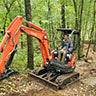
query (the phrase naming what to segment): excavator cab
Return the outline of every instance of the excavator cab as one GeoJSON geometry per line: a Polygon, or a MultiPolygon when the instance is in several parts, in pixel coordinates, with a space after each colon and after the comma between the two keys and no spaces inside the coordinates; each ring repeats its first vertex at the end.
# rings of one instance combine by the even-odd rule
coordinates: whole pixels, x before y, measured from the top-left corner
{"type": "MultiPolygon", "coordinates": [[[[66,49],[64,60],[64,62],[59,62],[58,59],[58,51],[61,49],[57,48],[54,50],[50,52],[52,53],[54,60],[52,60],[59,63],[57,64],[65,65],[66,64],[72,67],[73,68],[69,68],[72,69],[73,72],[75,68],[75,60],[76,56],[74,52],[77,48],[78,46],[79,41],[80,43],[80,36],[79,32],[76,31],[76,30],[61,28],[59,28],[57,29],[52,42],[51,49],[52,49],[55,42],[55,40],[58,35],[58,33],[62,32],[61,33],[61,35],[63,31],[64,34],[69,34],[69,39],[73,38],[72,37],[72,35],[77,35],[78,36],[78,40],[76,44],[76,46],[73,50],[71,54],[67,54],[67,50],[66,49]]],[[[60,35],[60,34],[59,33],[59,35],[60,35]]],[[[61,37],[61,39],[62,39],[62,38],[61,37]]],[[[67,48],[68,48],[68,47],[67,46],[67,48]]],[[[67,69],[67,68],[66,67],[66,69],[67,69]]]]}
{"type": "MultiPolygon", "coordinates": [[[[61,39],[59,40],[59,42],[55,42],[56,37],[58,37],[58,34],[61,35],[63,33],[63,34],[68,34],[69,35],[69,39],[71,39],[73,35],[76,36],[77,35],[78,36],[78,41],[76,42],[76,45],[75,48],[73,49],[72,54],[77,48],[78,47],[78,44],[80,42],[80,33],[77,31],[76,30],[72,30],[72,29],[58,28],[58,29],[56,29],[56,32],[54,36],[53,40],[51,45],[51,49],[52,51],[51,51],[51,53],[54,53],[54,56],[57,57],[59,49],[58,46],[60,46],[61,43],[60,42],[62,41],[62,36],[61,39]],[[54,48],[54,50],[52,50],[54,46],[54,45],[56,45],[56,43],[59,43],[59,44],[57,44],[56,48],[54,48]],[[60,32],[61,34],[59,34],[60,32]],[[60,41],[61,40],[61,41],[60,41]],[[54,44],[55,43],[55,44],[54,44]],[[55,53],[54,52],[55,52],[55,53]]],[[[60,36],[59,37],[60,37],[60,36]]],[[[58,39],[57,40],[58,40],[58,39]]],[[[72,41],[73,42],[73,41],[72,41]]],[[[74,46],[74,45],[73,45],[74,46]]],[[[57,58],[56,59],[57,59],[57,58]]]]}

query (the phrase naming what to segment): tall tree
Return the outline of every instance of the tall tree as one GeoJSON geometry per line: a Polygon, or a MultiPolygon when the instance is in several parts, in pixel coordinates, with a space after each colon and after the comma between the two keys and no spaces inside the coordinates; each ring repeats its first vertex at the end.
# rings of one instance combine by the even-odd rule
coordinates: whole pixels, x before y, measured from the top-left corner
{"type": "MultiPolygon", "coordinates": [[[[75,29],[78,30],[78,14],[77,5],[75,0],[73,0],[74,7],[75,15],[75,29]]],[[[78,42],[79,44],[78,43],[77,53],[77,57],[79,60],[80,56],[80,52],[79,54],[80,50],[79,52],[80,42],[78,42]]],[[[76,47],[76,43],[77,39],[76,41],[76,36],[74,36],[74,40],[73,43],[75,49],[76,47]]],[[[78,36],[78,38],[79,38],[79,37],[78,36]]]]}
{"type": "MultiPolygon", "coordinates": [[[[78,16],[77,5],[75,0],[73,0],[74,7],[75,15],[75,29],[78,30],[78,16]]],[[[73,44],[75,49],[76,45],[75,47],[76,43],[76,41],[75,43],[76,39],[76,36],[74,36],[74,39],[73,44]]],[[[77,55],[78,57],[78,54],[77,55]]]]}
{"type": "MultiPolygon", "coordinates": [[[[81,7],[80,11],[80,15],[79,19],[80,17],[79,25],[79,29],[78,29],[80,33],[81,36],[81,32],[82,20],[83,10],[84,4],[84,0],[81,0],[81,7]]],[[[79,43],[79,44],[78,48],[79,46],[78,51],[78,59],[80,59],[80,55],[83,55],[83,50],[80,45],[80,41],[79,43]],[[81,50],[82,50],[82,51],[81,52],[81,50]]],[[[79,35],[78,39],[80,37],[79,35]]]]}
{"type": "Polygon", "coordinates": [[[78,30],[78,14],[77,9],[77,5],[75,0],[73,0],[75,13],[75,29],[78,30]]]}
{"type": "Polygon", "coordinates": [[[62,24],[62,28],[65,28],[65,6],[63,2],[61,5],[61,18],[62,24]]]}
{"type": "MultiPolygon", "coordinates": [[[[48,29],[49,33],[51,32],[51,17],[50,19],[51,15],[51,11],[50,0],[48,0],[48,19],[49,23],[48,27],[49,31],[48,29]]],[[[49,36],[50,40],[51,39],[51,35],[50,33],[49,36]]]]}
{"type": "MultiPolygon", "coordinates": [[[[27,35],[27,45],[28,47],[27,51],[28,55],[27,54],[28,58],[28,61],[27,68],[33,69],[34,68],[34,64],[33,60],[34,62],[33,57],[33,41],[32,36],[27,35]]],[[[30,0],[24,0],[25,2],[25,9],[26,19],[27,21],[31,21],[32,20],[31,9],[30,0]]]]}
{"type": "MultiPolygon", "coordinates": [[[[65,4],[64,0],[62,0],[61,3],[61,20],[62,28],[65,28],[65,4]]],[[[61,36],[63,40],[64,35],[63,37],[64,33],[63,31],[61,35],[61,36]]]]}
{"type": "MultiPolygon", "coordinates": [[[[18,2],[18,3],[20,10],[20,16],[22,16],[21,12],[22,14],[22,7],[20,2],[22,1],[20,0],[18,2]]],[[[23,40],[22,37],[23,39],[23,34],[21,32],[21,47],[23,50],[23,40]]]]}
{"type": "Polygon", "coordinates": [[[80,16],[79,29],[80,34],[81,32],[82,21],[83,9],[84,5],[83,7],[84,3],[84,0],[82,0],[81,3],[81,9],[80,16]]]}

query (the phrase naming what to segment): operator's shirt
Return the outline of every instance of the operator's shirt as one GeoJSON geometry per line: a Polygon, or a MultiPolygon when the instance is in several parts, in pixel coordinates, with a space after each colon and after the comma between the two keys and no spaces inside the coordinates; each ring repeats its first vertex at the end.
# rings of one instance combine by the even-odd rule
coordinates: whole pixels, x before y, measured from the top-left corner
{"type": "Polygon", "coordinates": [[[73,49],[73,44],[71,40],[69,39],[65,41],[65,39],[63,39],[61,47],[61,49],[67,50],[67,45],[68,47],[68,51],[71,53],[73,49]]]}

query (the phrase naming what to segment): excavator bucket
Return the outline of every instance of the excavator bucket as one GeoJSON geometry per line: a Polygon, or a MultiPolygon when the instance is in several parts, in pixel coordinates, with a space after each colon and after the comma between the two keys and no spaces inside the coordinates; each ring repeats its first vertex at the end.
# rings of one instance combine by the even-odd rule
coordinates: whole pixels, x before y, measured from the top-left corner
{"type": "Polygon", "coordinates": [[[40,68],[35,69],[35,73],[34,70],[32,73],[28,73],[30,74],[28,75],[37,81],[43,83],[44,85],[49,87],[55,90],[62,89],[66,87],[68,85],[78,80],[79,80],[79,73],[75,72],[68,73],[62,74],[61,75],[57,73],[55,74],[54,72],[50,71],[41,70],[44,68],[40,67],[42,68],[38,67],[40,68]],[[53,73],[53,77],[52,75],[53,73]],[[39,72],[36,72],[37,71],[39,72]]]}
{"type": "Polygon", "coordinates": [[[0,81],[4,80],[4,79],[9,77],[15,74],[19,74],[18,73],[17,71],[8,69],[9,70],[5,70],[2,74],[0,78],[0,81]]]}

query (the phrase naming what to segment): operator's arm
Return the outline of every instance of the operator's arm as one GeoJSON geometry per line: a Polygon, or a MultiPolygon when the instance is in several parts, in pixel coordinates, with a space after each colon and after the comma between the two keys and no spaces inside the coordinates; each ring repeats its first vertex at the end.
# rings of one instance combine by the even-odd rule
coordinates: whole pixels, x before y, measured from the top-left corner
{"type": "Polygon", "coordinates": [[[69,47],[68,51],[71,53],[73,49],[73,44],[71,40],[69,42],[69,47]]]}

